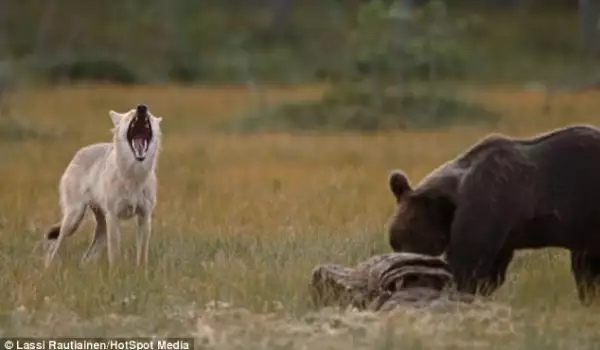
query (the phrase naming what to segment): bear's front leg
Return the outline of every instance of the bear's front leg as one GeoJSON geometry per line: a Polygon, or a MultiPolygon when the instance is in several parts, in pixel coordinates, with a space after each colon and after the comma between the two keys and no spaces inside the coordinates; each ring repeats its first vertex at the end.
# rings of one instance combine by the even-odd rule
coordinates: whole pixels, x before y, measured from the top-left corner
{"type": "Polygon", "coordinates": [[[502,250],[492,262],[481,256],[478,262],[468,259],[462,259],[458,256],[451,254],[447,254],[448,263],[455,277],[456,285],[457,289],[460,293],[477,294],[484,296],[489,296],[502,286],[506,278],[506,272],[513,257],[513,250],[502,250]]]}
{"type": "Polygon", "coordinates": [[[521,217],[518,206],[509,198],[496,198],[481,194],[474,200],[465,199],[458,207],[451,228],[450,241],[446,255],[448,263],[455,277],[458,292],[489,296],[505,281],[505,274],[513,256],[513,249],[509,246],[508,237],[515,222],[519,221],[521,217]]]}
{"type": "Polygon", "coordinates": [[[490,270],[489,274],[485,277],[480,277],[477,281],[477,288],[479,293],[484,296],[489,296],[504,284],[506,277],[506,272],[510,263],[512,260],[514,253],[512,249],[505,249],[498,254],[498,255],[490,270]]]}
{"type": "Polygon", "coordinates": [[[512,258],[513,250],[508,240],[510,233],[517,224],[533,216],[535,199],[534,188],[532,181],[535,169],[519,151],[511,148],[498,148],[473,164],[471,169],[463,179],[460,185],[456,211],[452,222],[447,255],[448,264],[455,275],[458,291],[473,294],[479,292],[484,295],[489,295],[503,283],[506,270],[512,258]]]}
{"type": "Polygon", "coordinates": [[[600,254],[594,254],[571,251],[571,268],[575,281],[580,302],[584,305],[588,306],[596,301],[600,300],[600,254]]]}

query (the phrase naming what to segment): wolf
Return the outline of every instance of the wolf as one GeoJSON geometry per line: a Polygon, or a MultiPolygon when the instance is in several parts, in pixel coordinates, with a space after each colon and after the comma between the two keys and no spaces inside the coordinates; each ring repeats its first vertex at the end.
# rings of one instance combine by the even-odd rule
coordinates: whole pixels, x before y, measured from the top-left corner
{"type": "Polygon", "coordinates": [[[80,263],[85,264],[105,245],[107,246],[109,266],[113,266],[120,251],[120,234],[118,224],[120,220],[127,220],[137,217],[137,265],[147,264],[152,215],[156,202],[156,191],[157,183],[156,170],[162,135],[160,125],[163,118],[154,116],[143,103],[125,113],[120,113],[110,110],[109,115],[114,125],[112,142],[96,143],[79,149],[66,168],[59,182],[59,202],[63,218],[44,234],[49,246],[45,261],[45,269],[50,266],[65,238],[75,233],[80,225],[88,208],[93,212],[96,223],[92,240],[80,263]]]}

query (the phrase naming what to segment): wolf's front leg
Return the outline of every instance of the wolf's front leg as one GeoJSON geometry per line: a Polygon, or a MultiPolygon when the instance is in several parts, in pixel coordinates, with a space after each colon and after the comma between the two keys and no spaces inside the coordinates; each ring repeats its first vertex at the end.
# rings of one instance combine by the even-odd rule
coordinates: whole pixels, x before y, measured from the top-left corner
{"type": "Polygon", "coordinates": [[[145,213],[139,214],[137,218],[138,222],[138,229],[136,238],[137,240],[137,265],[139,266],[143,264],[147,266],[148,259],[148,255],[149,243],[151,232],[151,212],[149,213],[145,213]]]}
{"type": "Polygon", "coordinates": [[[120,251],[120,233],[118,225],[119,221],[117,216],[112,213],[107,213],[106,217],[107,233],[108,239],[107,241],[108,259],[109,266],[113,266],[118,258],[120,251]]]}

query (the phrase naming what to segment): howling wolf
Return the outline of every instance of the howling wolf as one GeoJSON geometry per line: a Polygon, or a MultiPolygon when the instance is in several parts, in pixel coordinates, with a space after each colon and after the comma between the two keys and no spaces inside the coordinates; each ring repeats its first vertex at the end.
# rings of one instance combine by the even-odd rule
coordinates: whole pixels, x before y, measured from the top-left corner
{"type": "Polygon", "coordinates": [[[75,154],[62,176],[59,185],[60,205],[63,218],[46,233],[46,239],[50,242],[45,261],[46,269],[50,266],[65,237],[72,235],[78,229],[88,206],[94,214],[96,223],[93,239],[82,259],[82,263],[86,263],[103,245],[107,245],[109,266],[113,265],[120,248],[119,220],[126,220],[137,216],[137,265],[147,264],[148,245],[151,232],[151,218],[156,200],[156,166],[161,140],[160,122],[163,118],[153,116],[149,111],[147,106],[142,104],[123,114],[112,111],[108,111],[114,125],[112,143],[98,143],[84,147],[75,154]]]}

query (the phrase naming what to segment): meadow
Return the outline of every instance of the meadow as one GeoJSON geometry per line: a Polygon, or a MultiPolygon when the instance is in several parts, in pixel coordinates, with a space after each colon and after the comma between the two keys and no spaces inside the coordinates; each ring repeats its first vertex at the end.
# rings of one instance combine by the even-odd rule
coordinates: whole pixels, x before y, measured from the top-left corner
{"type": "MultiPolygon", "coordinates": [[[[600,321],[597,307],[584,308],[578,303],[566,253],[558,249],[520,252],[510,267],[507,283],[488,301],[441,311],[400,310],[382,315],[330,308],[316,309],[309,300],[308,285],[311,270],[315,265],[330,262],[352,264],[375,253],[388,252],[385,224],[395,207],[387,186],[388,171],[402,167],[414,182],[492,131],[524,137],[572,123],[598,123],[599,98],[596,92],[556,95],[550,113],[543,113],[544,94],[517,86],[464,86],[471,97],[503,116],[496,125],[458,126],[436,131],[322,135],[274,133],[231,134],[215,126],[229,118],[237,117],[255,105],[257,97],[243,86],[206,87],[85,85],[68,87],[22,89],[12,97],[13,113],[47,136],[22,140],[0,140],[0,336],[192,336],[200,349],[420,349],[424,348],[541,349],[594,349],[600,346],[600,321]],[[134,222],[122,223],[122,264],[113,278],[108,277],[104,253],[97,262],[80,269],[78,262],[90,240],[93,226],[90,213],[77,233],[67,239],[52,270],[42,276],[42,240],[45,230],[60,218],[57,188],[62,171],[76,150],[86,144],[109,140],[111,124],[107,110],[125,111],[140,103],[147,103],[153,113],[163,117],[163,148],[159,162],[159,199],[154,218],[148,271],[134,267],[134,222]]],[[[272,87],[265,90],[268,104],[292,100],[318,98],[324,87],[318,86],[272,87]]]]}

